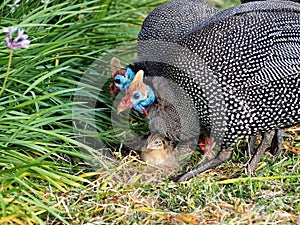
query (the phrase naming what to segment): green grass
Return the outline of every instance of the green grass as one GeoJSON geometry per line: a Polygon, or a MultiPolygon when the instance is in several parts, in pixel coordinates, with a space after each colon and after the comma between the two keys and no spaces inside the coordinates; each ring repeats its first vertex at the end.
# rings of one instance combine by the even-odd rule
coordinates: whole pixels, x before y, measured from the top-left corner
{"type": "MultiPolygon", "coordinates": [[[[120,57],[124,63],[129,63],[134,54],[135,41],[143,19],[152,9],[166,1],[137,1],[100,0],[88,1],[83,0],[67,1],[54,0],[47,4],[34,0],[20,1],[16,7],[12,6],[15,1],[5,0],[0,5],[0,25],[5,27],[16,26],[25,30],[31,41],[30,48],[14,50],[11,67],[5,88],[0,98],[0,224],[145,224],[149,223],[208,224],[247,224],[254,222],[261,224],[295,224],[299,219],[300,204],[299,173],[299,128],[291,129],[295,134],[294,142],[286,142],[287,151],[283,152],[278,159],[264,157],[256,176],[250,177],[243,174],[237,178],[247,160],[244,156],[245,144],[236,147],[242,151],[233,155],[233,159],[214,170],[209,171],[190,181],[178,184],[169,181],[164,173],[158,170],[149,172],[136,156],[128,156],[122,159],[119,151],[122,137],[135,135],[117,123],[112,127],[111,120],[111,112],[114,106],[108,92],[109,78],[109,59],[113,56],[120,57]],[[99,160],[100,153],[108,149],[116,150],[114,154],[118,160],[99,160]],[[78,95],[83,95],[96,104],[95,110],[85,109],[86,100],[78,95]],[[82,153],[87,152],[92,153],[90,157],[82,153]]],[[[0,31],[0,79],[2,84],[7,70],[9,53],[4,41],[6,34],[0,31]]],[[[135,124],[136,118],[129,125],[138,132],[144,129],[144,124],[135,124]]],[[[219,1],[217,6],[225,8],[238,2],[219,1]]]]}

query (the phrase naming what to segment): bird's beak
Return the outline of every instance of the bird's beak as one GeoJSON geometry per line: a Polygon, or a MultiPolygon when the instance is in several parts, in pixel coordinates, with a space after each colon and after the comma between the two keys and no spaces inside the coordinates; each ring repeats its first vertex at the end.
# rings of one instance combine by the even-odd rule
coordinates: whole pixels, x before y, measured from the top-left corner
{"type": "Polygon", "coordinates": [[[117,114],[119,114],[123,111],[127,109],[129,109],[133,107],[133,104],[127,96],[126,96],[124,97],[123,97],[117,108],[117,114]]]}
{"type": "Polygon", "coordinates": [[[150,143],[147,145],[147,149],[152,149],[153,147],[152,143],[150,143]]]}

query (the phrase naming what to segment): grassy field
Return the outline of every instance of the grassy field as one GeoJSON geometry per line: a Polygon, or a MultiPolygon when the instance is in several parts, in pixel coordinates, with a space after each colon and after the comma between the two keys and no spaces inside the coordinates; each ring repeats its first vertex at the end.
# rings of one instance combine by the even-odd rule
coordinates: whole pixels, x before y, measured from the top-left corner
{"type": "MultiPolygon", "coordinates": [[[[66,0],[20,1],[4,0],[0,5],[1,16],[0,21],[1,27],[15,27],[23,29],[31,42],[29,48],[8,49],[4,40],[8,35],[4,32],[0,32],[0,77],[1,81],[0,112],[0,224],[253,224],[300,224],[300,127],[295,127],[288,130],[295,138],[284,140],[286,149],[276,159],[267,154],[262,158],[255,176],[250,177],[242,172],[247,160],[247,144],[242,140],[238,142],[232,159],[214,170],[210,170],[187,182],[175,183],[167,179],[167,175],[159,170],[149,171],[137,155],[133,154],[122,158],[120,153],[122,138],[131,134],[118,123],[111,124],[111,112],[116,101],[109,96],[108,86],[111,81],[109,71],[109,59],[113,56],[119,56],[125,63],[129,63],[135,52],[136,38],[143,20],[152,9],[166,1],[134,0],[130,1],[108,0],[66,0]],[[99,159],[100,154],[114,149],[113,155],[117,160],[99,159]],[[93,104],[85,108],[87,99],[93,104]]],[[[212,2],[221,8],[226,8],[239,2],[219,1],[212,2]]],[[[145,124],[132,124],[137,133],[144,128],[145,124]]]]}

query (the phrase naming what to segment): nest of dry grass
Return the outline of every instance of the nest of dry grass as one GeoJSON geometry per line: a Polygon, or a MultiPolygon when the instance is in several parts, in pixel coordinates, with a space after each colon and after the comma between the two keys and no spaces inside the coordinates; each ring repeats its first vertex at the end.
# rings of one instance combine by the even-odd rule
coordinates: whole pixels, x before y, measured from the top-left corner
{"type": "Polygon", "coordinates": [[[285,139],[284,144],[286,150],[276,159],[267,155],[258,166],[257,176],[248,176],[243,173],[244,165],[248,159],[233,158],[230,162],[224,163],[215,169],[207,171],[188,181],[180,183],[175,183],[168,179],[181,171],[166,171],[156,167],[152,167],[141,161],[138,155],[133,152],[112,165],[94,172],[81,174],[81,177],[90,181],[85,190],[70,192],[58,201],[56,206],[71,212],[69,220],[73,223],[89,225],[93,224],[255,224],[300,224],[300,168],[299,149],[300,127],[296,127],[286,130],[294,136],[293,140],[285,139]],[[74,212],[78,212],[78,217],[74,217],[74,212]],[[235,177],[238,172],[239,176],[235,177]]]}

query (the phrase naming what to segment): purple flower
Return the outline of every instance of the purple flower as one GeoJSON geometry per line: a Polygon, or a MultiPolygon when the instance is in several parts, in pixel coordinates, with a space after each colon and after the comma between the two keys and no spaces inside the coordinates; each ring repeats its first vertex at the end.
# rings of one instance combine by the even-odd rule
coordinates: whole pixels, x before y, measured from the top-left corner
{"type": "Polygon", "coordinates": [[[7,33],[8,35],[5,39],[6,43],[8,48],[13,49],[15,49],[19,47],[28,48],[30,43],[30,42],[28,39],[28,35],[25,35],[23,29],[18,29],[18,34],[13,40],[13,32],[17,30],[17,28],[11,27],[13,28],[8,28],[4,27],[3,30],[3,32],[7,33]]]}

